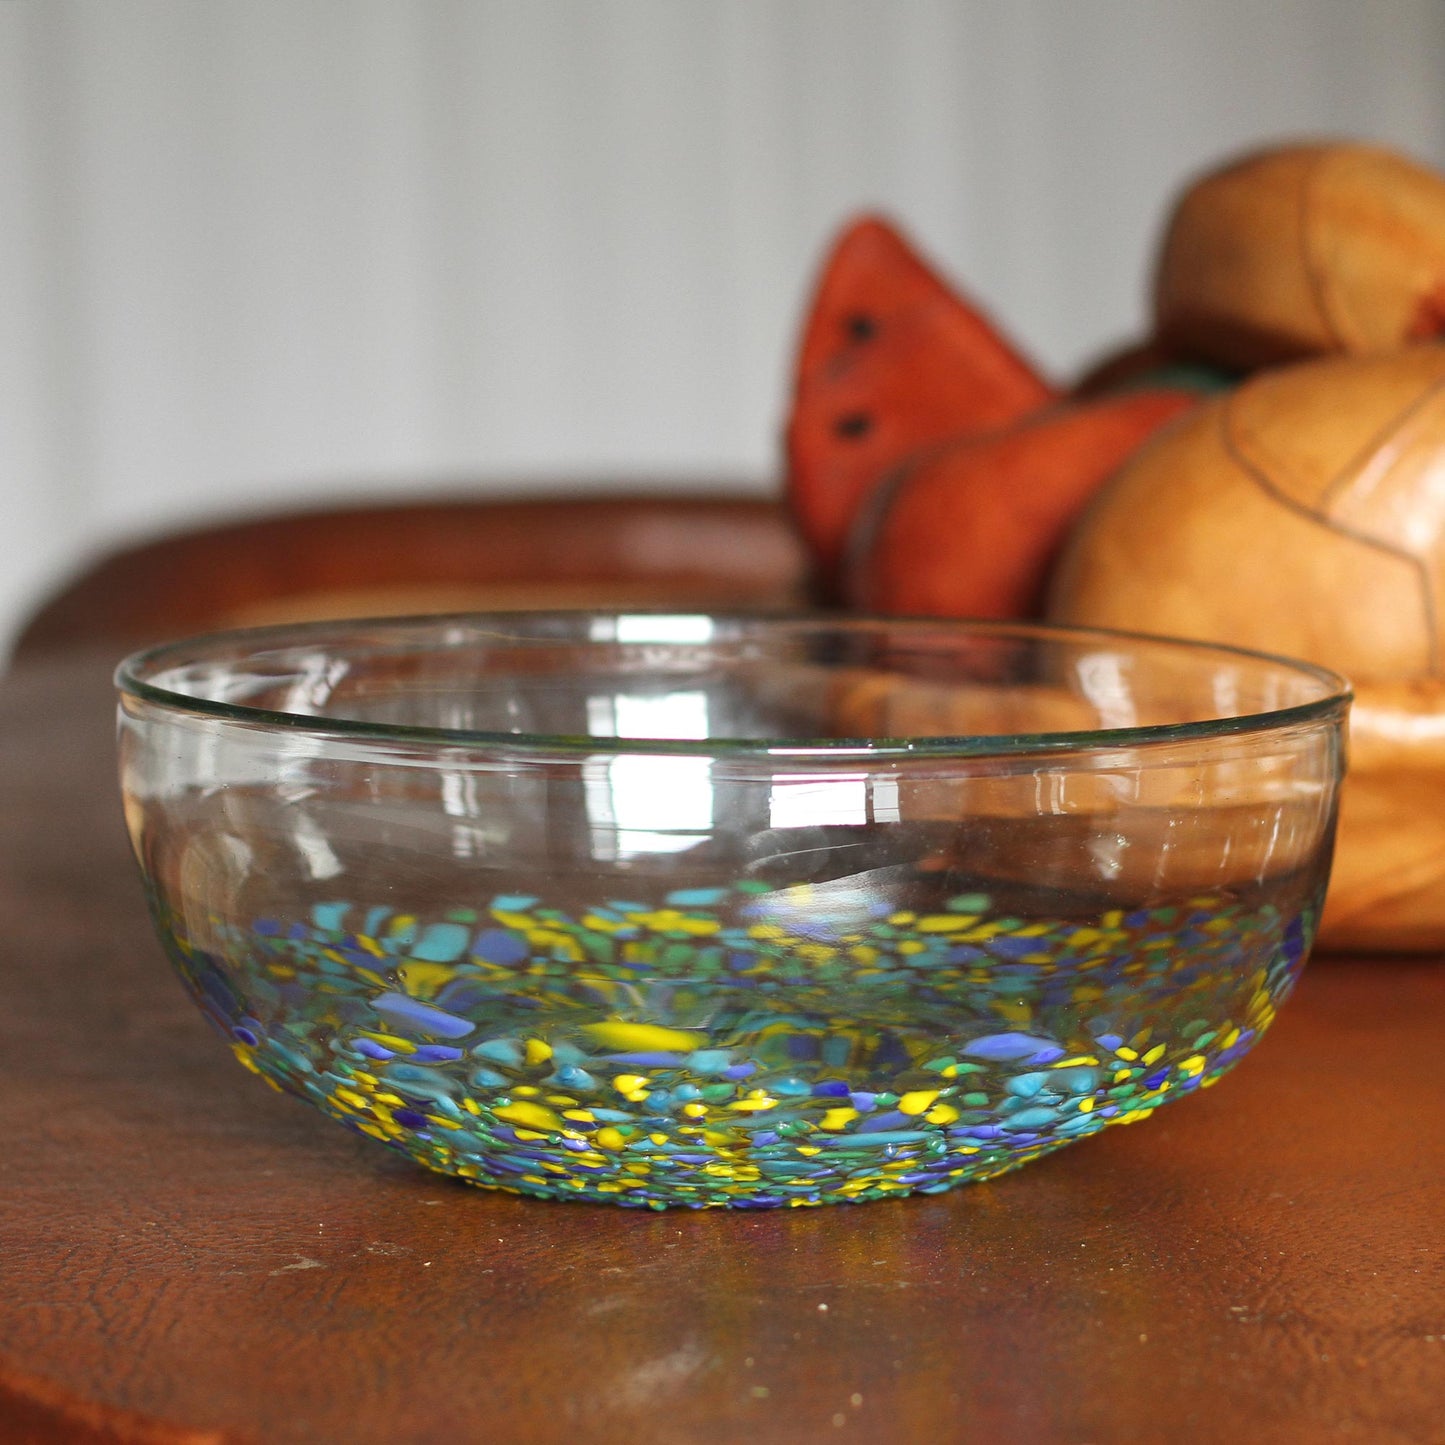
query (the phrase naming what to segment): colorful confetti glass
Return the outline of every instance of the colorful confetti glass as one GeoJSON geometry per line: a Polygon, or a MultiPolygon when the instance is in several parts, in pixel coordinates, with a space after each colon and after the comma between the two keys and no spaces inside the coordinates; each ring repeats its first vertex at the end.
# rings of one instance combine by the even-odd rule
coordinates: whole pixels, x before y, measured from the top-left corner
{"type": "Polygon", "coordinates": [[[977,889],[921,913],[880,902],[872,917],[833,921],[812,905],[813,887],[770,889],[746,882],[732,888],[676,890],[655,902],[610,898],[571,912],[530,896],[503,896],[432,919],[336,900],[299,919],[214,920],[210,953],[166,928],[183,974],[246,1068],[430,1167],[477,1184],[554,1198],[605,1200],[633,1206],[780,1206],[877,1199],[983,1179],[1211,1084],[1256,1042],[1301,969],[1318,907],[1197,895],[1161,907],[1068,919],[1001,911],[977,889]]]}

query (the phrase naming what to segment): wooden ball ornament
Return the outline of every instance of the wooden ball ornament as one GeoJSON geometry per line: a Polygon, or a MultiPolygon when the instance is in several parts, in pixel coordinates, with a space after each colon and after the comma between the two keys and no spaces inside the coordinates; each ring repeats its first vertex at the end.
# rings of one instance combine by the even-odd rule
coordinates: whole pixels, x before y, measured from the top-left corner
{"type": "Polygon", "coordinates": [[[1263,372],[1184,419],[1134,455],[1101,491],[1066,545],[1053,581],[1049,613],[1055,620],[1221,641],[1301,657],[1345,672],[1355,686],[1350,772],[1343,794],[1339,843],[1321,940],[1332,947],[1436,950],[1445,946],[1445,431],[1445,349],[1432,345],[1369,358],[1331,358],[1263,372]]]}
{"type": "Polygon", "coordinates": [[[1280,146],[1233,162],[1193,183],[1178,201],[1167,228],[1155,284],[1155,336],[1164,350],[1243,370],[1330,353],[1372,354],[1445,334],[1445,176],[1388,150],[1357,143],[1280,146]]]}

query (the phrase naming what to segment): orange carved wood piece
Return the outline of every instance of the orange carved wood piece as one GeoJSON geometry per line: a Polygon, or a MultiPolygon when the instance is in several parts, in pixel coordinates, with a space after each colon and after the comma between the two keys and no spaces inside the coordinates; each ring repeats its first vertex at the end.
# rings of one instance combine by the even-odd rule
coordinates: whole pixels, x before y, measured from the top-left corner
{"type": "Polygon", "coordinates": [[[1068,403],[978,309],[946,284],[887,222],[867,215],[845,229],[828,258],[804,332],[787,437],[789,501],[796,520],[835,596],[871,611],[1019,617],[1035,612],[1050,562],[1069,526],[1113,468],[1157,428],[1198,400],[1193,390],[1130,375],[1131,394],[1103,394],[1068,403]]]}
{"type": "Polygon", "coordinates": [[[952,291],[886,221],[868,215],[847,226],[828,257],[804,331],[796,371],[794,400],[786,436],[789,502],[802,532],[825,570],[838,566],[855,515],[873,490],[908,456],[945,438],[977,433],[1016,421],[1054,399],[1055,391],[976,308],[952,291]]]}
{"type": "Polygon", "coordinates": [[[1013,427],[922,454],[898,473],[860,529],[856,564],[849,569],[848,600],[866,611],[940,616],[1023,617],[1038,612],[1050,564],[1079,513],[1114,470],[1162,425],[1197,404],[1195,392],[1160,388],[1053,407],[1013,427]]]}

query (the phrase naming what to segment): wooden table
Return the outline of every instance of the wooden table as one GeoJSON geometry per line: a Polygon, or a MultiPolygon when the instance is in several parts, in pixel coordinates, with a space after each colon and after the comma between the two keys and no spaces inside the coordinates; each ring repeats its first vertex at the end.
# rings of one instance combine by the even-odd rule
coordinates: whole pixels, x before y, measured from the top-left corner
{"type": "Polygon", "coordinates": [[[659,1215],[486,1194],[422,1173],[243,1075],[182,993],[149,930],[114,790],[108,667],[77,661],[21,669],[0,688],[0,1440],[7,1442],[386,1442],[1064,1442],[1442,1442],[1445,1428],[1445,964],[1427,959],[1317,961],[1269,1038],[1222,1087],[994,1181],[941,1196],[812,1211],[659,1215]]]}

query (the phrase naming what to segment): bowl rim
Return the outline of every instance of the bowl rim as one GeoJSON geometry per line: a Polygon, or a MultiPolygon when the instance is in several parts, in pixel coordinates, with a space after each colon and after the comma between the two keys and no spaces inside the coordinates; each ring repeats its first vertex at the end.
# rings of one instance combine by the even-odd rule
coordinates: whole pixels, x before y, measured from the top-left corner
{"type": "MultiPolygon", "coordinates": [[[[285,733],[304,732],[379,744],[466,746],[528,754],[580,757],[597,753],[828,760],[921,757],[968,758],[1108,750],[1264,735],[1344,716],[1354,696],[1347,678],[1321,665],[1280,654],[1228,644],[1135,631],[1028,620],[834,614],[821,611],[718,611],[665,608],[535,609],[339,618],[212,631],[148,646],[121,659],[112,677],[119,694],[163,709],[285,733]],[[199,697],[154,683],[145,676],[169,663],[200,662],[205,648],[242,643],[254,654],[366,630],[515,626],[522,619],[583,622],[621,618],[702,619],[770,628],[849,629],[905,628],[966,636],[1157,647],[1265,664],[1314,679],[1324,689],[1320,698],[1287,707],[1179,723],[1021,733],[832,738],[789,737],[688,739],[504,732],[376,722],[285,711],[199,697]]],[[[574,646],[598,640],[580,636],[556,641],[574,646]]]]}

